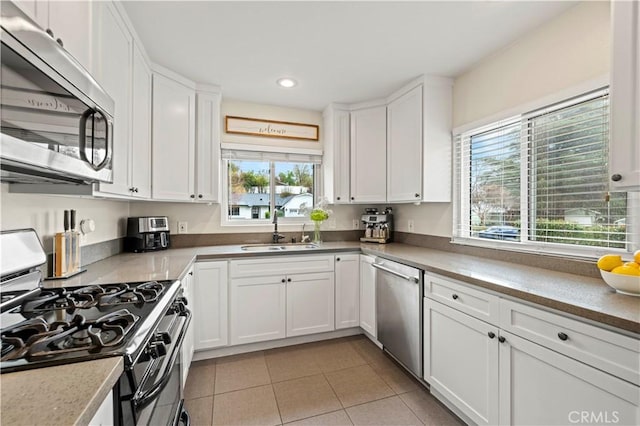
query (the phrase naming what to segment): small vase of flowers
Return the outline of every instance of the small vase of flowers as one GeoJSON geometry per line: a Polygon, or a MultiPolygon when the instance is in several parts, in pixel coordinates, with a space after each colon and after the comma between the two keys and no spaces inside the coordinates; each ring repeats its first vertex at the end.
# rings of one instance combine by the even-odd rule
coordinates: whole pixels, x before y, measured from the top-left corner
{"type": "Polygon", "coordinates": [[[332,212],[327,206],[328,205],[327,200],[324,198],[322,198],[311,211],[309,217],[314,222],[314,226],[313,243],[319,244],[322,242],[321,237],[321,226],[322,222],[328,219],[332,212]]]}

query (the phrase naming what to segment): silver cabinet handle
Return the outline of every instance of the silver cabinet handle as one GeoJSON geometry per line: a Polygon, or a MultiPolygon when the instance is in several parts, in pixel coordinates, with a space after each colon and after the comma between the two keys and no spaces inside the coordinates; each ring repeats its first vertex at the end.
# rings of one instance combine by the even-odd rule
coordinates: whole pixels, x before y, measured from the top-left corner
{"type": "Polygon", "coordinates": [[[391,274],[399,277],[411,282],[415,283],[419,283],[419,279],[420,278],[407,275],[400,273],[376,263],[372,263],[372,266],[377,269],[387,272],[391,274]]]}

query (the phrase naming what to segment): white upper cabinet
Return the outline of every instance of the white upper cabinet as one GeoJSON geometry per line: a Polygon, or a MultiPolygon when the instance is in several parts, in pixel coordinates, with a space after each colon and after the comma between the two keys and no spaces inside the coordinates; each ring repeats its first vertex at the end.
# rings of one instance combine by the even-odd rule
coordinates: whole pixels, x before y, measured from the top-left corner
{"type": "Polygon", "coordinates": [[[99,191],[119,195],[130,195],[129,176],[130,160],[129,156],[131,133],[132,62],[133,54],[133,39],[118,12],[112,3],[106,2],[99,2],[95,4],[96,12],[94,39],[95,51],[93,66],[93,75],[115,102],[112,167],[113,171],[113,183],[109,184],[99,183],[99,191]]]}
{"type": "Polygon", "coordinates": [[[324,148],[323,165],[325,172],[323,173],[324,181],[324,196],[333,204],[350,204],[350,115],[348,105],[332,104],[323,111],[324,127],[324,137],[323,144],[324,148]]]}
{"type": "Polygon", "coordinates": [[[323,111],[324,123],[324,194],[332,204],[366,203],[450,202],[451,198],[451,173],[452,79],[422,75],[385,99],[354,105],[332,104],[323,111]]]}
{"type": "Polygon", "coordinates": [[[418,86],[388,103],[387,109],[387,202],[413,202],[420,201],[422,196],[422,147],[423,143],[422,130],[422,86],[418,86]]]}
{"type": "Polygon", "coordinates": [[[154,67],[153,82],[152,160],[152,197],[157,200],[178,201],[189,201],[195,199],[195,88],[186,85],[167,70],[156,72],[154,67]]]}
{"type": "Polygon", "coordinates": [[[131,196],[138,198],[150,198],[151,194],[151,103],[152,75],[137,44],[134,44],[133,57],[133,85],[132,108],[132,134],[130,154],[130,164],[128,188],[131,196]]]}
{"type": "Polygon", "coordinates": [[[218,88],[198,88],[196,95],[196,109],[197,113],[196,124],[196,180],[195,184],[196,190],[196,201],[213,202],[219,201],[220,170],[220,108],[221,96],[218,88]]]}
{"type": "Polygon", "coordinates": [[[60,1],[38,0],[19,0],[14,2],[18,7],[56,40],[87,70],[91,69],[91,41],[92,19],[92,1],[60,1]]]}
{"type": "Polygon", "coordinates": [[[355,110],[351,112],[350,171],[351,192],[349,200],[355,203],[365,203],[386,202],[386,106],[382,105],[355,110]]]}
{"type": "Polygon", "coordinates": [[[611,120],[610,125],[610,162],[609,167],[611,178],[611,188],[618,190],[640,190],[640,3],[633,1],[617,1],[612,3],[612,51],[610,105],[611,120]]]}

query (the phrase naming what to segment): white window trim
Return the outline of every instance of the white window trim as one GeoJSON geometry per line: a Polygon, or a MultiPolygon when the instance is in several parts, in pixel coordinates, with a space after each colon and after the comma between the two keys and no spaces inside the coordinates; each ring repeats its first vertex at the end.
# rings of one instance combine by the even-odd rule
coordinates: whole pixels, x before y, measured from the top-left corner
{"type": "MultiPolygon", "coordinates": [[[[640,248],[640,240],[635,240],[639,232],[629,232],[629,238],[626,249],[560,244],[529,241],[526,233],[521,233],[519,242],[508,242],[496,240],[484,240],[470,237],[467,229],[463,230],[463,235],[457,235],[462,213],[469,210],[469,198],[461,196],[462,184],[469,181],[468,168],[464,167],[460,168],[454,154],[454,192],[452,234],[451,243],[455,244],[517,252],[522,253],[529,253],[559,257],[569,257],[576,259],[592,260],[609,253],[616,253],[625,256],[640,248]]],[[[456,136],[480,129],[484,127],[493,127],[498,123],[511,121],[518,117],[526,121],[530,116],[531,111],[538,110],[599,89],[609,85],[608,74],[545,97],[474,122],[454,128],[452,140],[455,145],[456,136]]],[[[627,212],[637,211],[640,206],[640,193],[627,192],[627,212]]],[[[640,215],[627,214],[629,229],[640,230],[640,215]]],[[[528,194],[528,185],[527,168],[521,167],[521,194],[528,194]]],[[[521,209],[521,229],[528,229],[529,209],[521,209]]],[[[469,153],[465,150],[460,156],[461,164],[469,160],[469,153]]],[[[521,144],[521,150],[526,152],[527,148],[525,144],[521,144]]]]}
{"type": "MultiPolygon", "coordinates": [[[[273,219],[245,219],[241,218],[233,219],[229,219],[228,211],[229,207],[228,200],[228,163],[229,159],[221,159],[221,165],[222,171],[221,175],[222,202],[220,211],[221,221],[221,227],[271,227],[273,224],[273,219]]],[[[307,217],[278,217],[278,224],[284,227],[291,226],[299,227],[304,224],[307,225],[313,225],[313,221],[307,217]]],[[[318,203],[318,190],[321,179],[321,163],[314,165],[314,203],[318,203]]],[[[272,195],[275,191],[274,169],[270,166],[270,192],[272,195]]],[[[271,212],[274,210],[273,202],[273,198],[270,197],[271,212]]]]}

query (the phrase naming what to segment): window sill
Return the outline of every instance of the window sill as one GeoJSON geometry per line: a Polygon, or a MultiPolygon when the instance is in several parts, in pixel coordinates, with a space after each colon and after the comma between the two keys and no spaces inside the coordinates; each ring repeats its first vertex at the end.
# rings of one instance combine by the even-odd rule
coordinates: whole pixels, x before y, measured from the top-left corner
{"type": "Polygon", "coordinates": [[[570,246],[559,244],[545,243],[509,242],[497,240],[485,240],[474,238],[456,237],[452,237],[451,243],[455,244],[488,249],[492,249],[539,255],[576,260],[594,261],[604,254],[619,254],[624,257],[632,252],[623,249],[600,247],[590,247],[570,246]]]}

